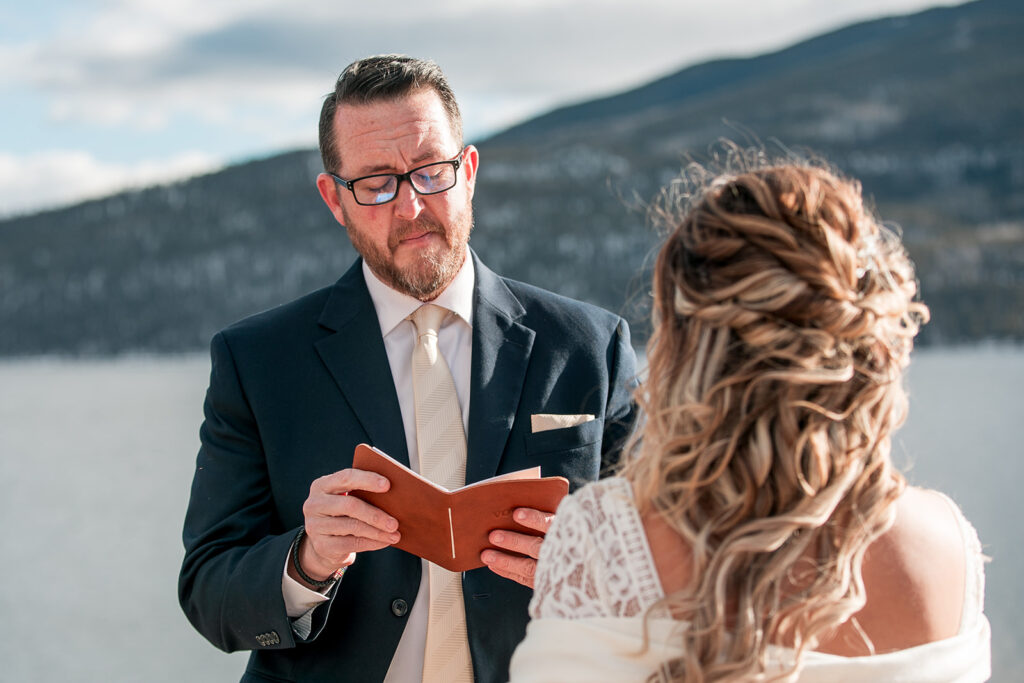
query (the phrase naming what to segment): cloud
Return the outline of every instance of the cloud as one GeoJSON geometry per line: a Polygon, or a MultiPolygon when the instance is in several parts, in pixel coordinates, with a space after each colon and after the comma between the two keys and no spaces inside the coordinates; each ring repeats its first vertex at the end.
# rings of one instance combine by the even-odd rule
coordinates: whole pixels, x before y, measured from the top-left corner
{"type": "Polygon", "coordinates": [[[23,189],[15,193],[1,186],[0,211],[29,206],[26,196],[61,202],[116,185],[102,178],[129,178],[137,168],[106,160],[145,157],[160,167],[190,169],[180,149],[204,149],[206,164],[315,143],[316,122],[322,98],[346,63],[368,54],[400,52],[433,59],[444,68],[462,105],[468,138],[476,138],[557,106],[623,90],[709,57],[760,53],[873,14],[913,11],[935,0],[866,0],[827,4],[817,0],[778,0],[753,5],[747,0],[688,3],[654,0],[522,0],[500,3],[482,0],[394,0],[386,5],[295,0],[285,3],[278,0],[106,0],[93,6],[72,5],[30,38],[0,43],[0,94],[6,102],[32,102],[32,113],[23,105],[19,120],[0,117],[0,129],[20,129],[17,139],[0,140],[4,163],[26,163],[45,170],[51,159],[74,159],[96,173],[96,182],[68,180],[71,192],[63,196],[54,184],[30,191],[24,178],[3,179],[23,189]],[[51,145],[84,150],[76,153],[47,150],[51,145]],[[162,153],[172,160],[157,162],[162,153]]]}
{"type": "Polygon", "coordinates": [[[259,106],[276,111],[303,109],[326,93],[340,68],[357,57],[382,52],[405,52],[436,59],[448,73],[458,93],[471,97],[517,97],[550,105],[633,86],[709,55],[748,54],[778,46],[864,13],[923,4],[922,0],[824,4],[811,0],[777,0],[752,13],[746,0],[721,0],[715,3],[665,3],[658,0],[636,0],[626,3],[603,0],[559,0],[501,3],[448,0],[428,4],[406,0],[388,2],[386,13],[371,3],[325,3],[319,0],[233,2],[229,0],[184,0],[174,3],[151,0],[122,0],[108,4],[86,24],[63,28],[45,41],[8,52],[3,58],[24,81],[49,94],[52,114],[58,121],[72,115],[101,124],[152,128],[165,125],[169,118],[189,114],[211,121],[224,121],[259,106]]]}
{"type": "Polygon", "coordinates": [[[217,159],[205,153],[197,151],[181,153],[170,159],[150,160],[128,164],[113,164],[101,161],[87,152],[72,150],[49,150],[24,156],[0,154],[0,219],[31,210],[54,207],[73,202],[104,196],[129,187],[142,187],[215,170],[220,166],[217,159]]]}

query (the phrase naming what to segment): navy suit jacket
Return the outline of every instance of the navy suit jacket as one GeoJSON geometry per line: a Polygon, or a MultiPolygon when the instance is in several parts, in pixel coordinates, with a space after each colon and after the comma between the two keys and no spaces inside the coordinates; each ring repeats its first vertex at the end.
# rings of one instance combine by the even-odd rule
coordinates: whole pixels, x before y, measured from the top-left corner
{"type": "MultiPolygon", "coordinates": [[[[355,446],[366,441],[408,465],[408,455],[398,402],[376,314],[358,260],[336,284],[240,322],[217,334],[211,342],[212,368],[195,474],[183,532],[185,555],[179,579],[179,600],[191,623],[209,640],[224,651],[253,650],[243,681],[382,681],[395,651],[420,583],[421,563],[417,557],[393,548],[359,554],[328,602],[314,610],[313,631],[304,642],[293,636],[280,585],[289,548],[303,520],[302,506],[314,478],[350,467],[355,446]]],[[[626,321],[606,311],[495,275],[471,252],[476,268],[466,482],[538,465],[544,475],[565,475],[573,488],[598,477],[603,467],[614,463],[632,424],[635,358],[626,321]],[[595,414],[596,420],[573,427],[531,434],[531,414],[595,414]]],[[[524,635],[531,590],[482,568],[463,573],[463,587],[470,645],[476,681],[507,681],[510,654],[524,635]]]]}

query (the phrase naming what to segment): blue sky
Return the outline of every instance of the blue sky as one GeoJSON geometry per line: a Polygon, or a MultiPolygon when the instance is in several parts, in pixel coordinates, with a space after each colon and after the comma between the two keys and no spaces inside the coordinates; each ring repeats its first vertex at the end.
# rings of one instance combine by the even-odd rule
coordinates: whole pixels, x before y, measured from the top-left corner
{"type": "Polygon", "coordinates": [[[288,149],[316,146],[316,121],[322,99],[345,64],[368,54],[399,52],[434,59],[444,68],[460,101],[470,140],[556,106],[625,89],[697,62],[716,57],[759,54],[861,19],[907,13],[957,0],[565,0],[435,0],[431,3],[309,0],[1,0],[0,17],[0,217],[100,196],[128,187],[153,184],[288,149]]]}

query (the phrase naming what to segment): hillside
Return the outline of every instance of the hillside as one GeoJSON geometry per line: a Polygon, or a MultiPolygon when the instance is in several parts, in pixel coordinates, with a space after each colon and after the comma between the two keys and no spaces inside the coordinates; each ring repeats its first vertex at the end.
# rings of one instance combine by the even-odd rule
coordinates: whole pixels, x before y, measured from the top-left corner
{"type": "MultiPolygon", "coordinates": [[[[499,272],[625,313],[644,336],[645,266],[658,241],[641,208],[693,156],[700,159],[719,138],[818,152],[862,181],[885,219],[899,223],[919,268],[924,297],[934,314],[923,336],[928,343],[950,343],[989,339],[1024,340],[1024,52],[1017,44],[1024,33],[1024,4],[1003,0],[983,0],[965,5],[858,24],[761,57],[715,61],[687,68],[625,93],[555,110],[482,141],[473,247],[499,272]]],[[[298,150],[184,181],[0,222],[0,355],[190,350],[204,347],[213,332],[234,320],[334,281],[355,257],[346,237],[322,205],[312,182],[320,168],[316,150],[298,150]]]]}

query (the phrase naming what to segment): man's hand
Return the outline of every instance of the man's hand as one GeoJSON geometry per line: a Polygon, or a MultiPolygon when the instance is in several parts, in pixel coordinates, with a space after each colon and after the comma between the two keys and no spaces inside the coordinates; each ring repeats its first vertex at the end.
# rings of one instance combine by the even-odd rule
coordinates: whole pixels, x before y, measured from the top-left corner
{"type": "MultiPolygon", "coordinates": [[[[317,479],[311,485],[309,495],[303,506],[304,520],[306,534],[299,547],[299,561],[305,573],[315,580],[324,580],[341,568],[353,564],[357,552],[377,550],[394,544],[400,539],[397,520],[378,508],[347,494],[355,489],[382,493],[390,488],[389,480],[376,473],[355,469],[346,469],[317,479]]],[[[289,575],[303,584],[290,562],[288,566],[289,575]]]]}
{"type": "MultiPolygon", "coordinates": [[[[544,536],[520,533],[506,530],[494,530],[489,535],[489,540],[493,545],[516,554],[511,554],[492,549],[484,550],[481,554],[481,560],[494,572],[533,589],[537,561],[544,536]]],[[[554,513],[528,508],[517,508],[514,512],[514,518],[516,522],[543,534],[547,532],[554,519],[554,513]]]]}

